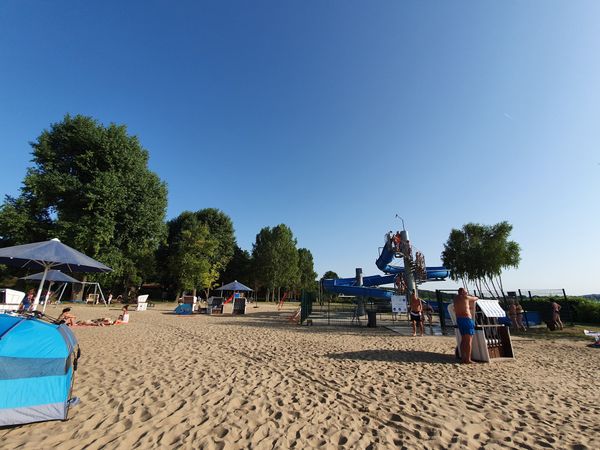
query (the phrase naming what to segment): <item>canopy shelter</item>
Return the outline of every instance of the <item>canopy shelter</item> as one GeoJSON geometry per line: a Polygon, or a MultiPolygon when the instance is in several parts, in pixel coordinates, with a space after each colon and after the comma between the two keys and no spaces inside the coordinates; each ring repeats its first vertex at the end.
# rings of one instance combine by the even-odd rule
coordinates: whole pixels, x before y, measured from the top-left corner
{"type": "Polygon", "coordinates": [[[236,279],[235,281],[227,284],[221,287],[216,289],[216,290],[225,291],[243,292],[248,291],[252,291],[252,289],[239,282],[236,279]]]}
{"type": "MultiPolygon", "coordinates": [[[[43,312],[44,312],[46,307],[53,283],[63,283],[60,294],[59,301],[68,283],[78,283],[80,281],[68,275],[63,273],[59,270],[50,269],[46,274],[46,280],[49,284],[44,301],[43,312]]],[[[24,277],[20,278],[26,280],[31,280],[40,281],[44,276],[44,272],[41,272],[24,277]]]]}
{"type": "Polygon", "coordinates": [[[6,426],[51,420],[67,420],[70,399],[79,351],[77,340],[67,325],[58,325],[34,318],[4,314],[0,314],[0,426],[6,426]]]}
{"type": "Polygon", "coordinates": [[[0,264],[8,265],[22,268],[39,269],[43,269],[43,275],[33,305],[33,310],[36,309],[40,299],[43,285],[47,277],[48,271],[52,269],[70,272],[107,272],[112,271],[112,269],[74,249],[64,244],[63,244],[56,238],[49,241],[13,246],[0,249],[0,264]]]}

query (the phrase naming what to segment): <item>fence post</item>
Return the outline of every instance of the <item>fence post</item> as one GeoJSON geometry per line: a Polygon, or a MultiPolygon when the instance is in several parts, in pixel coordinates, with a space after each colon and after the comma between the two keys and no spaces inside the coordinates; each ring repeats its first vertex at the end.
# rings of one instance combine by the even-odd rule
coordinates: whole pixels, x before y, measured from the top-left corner
{"type": "Polygon", "coordinates": [[[573,312],[573,308],[567,297],[565,289],[563,288],[562,290],[564,299],[568,307],[570,317],[570,326],[574,326],[574,322],[573,317],[574,316],[573,312]]]}

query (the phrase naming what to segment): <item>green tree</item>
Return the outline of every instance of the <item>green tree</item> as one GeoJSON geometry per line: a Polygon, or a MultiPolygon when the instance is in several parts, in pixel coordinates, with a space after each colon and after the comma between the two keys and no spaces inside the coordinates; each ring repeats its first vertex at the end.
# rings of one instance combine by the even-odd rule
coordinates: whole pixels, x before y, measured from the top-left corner
{"type": "Polygon", "coordinates": [[[236,245],[234,249],[234,253],[232,258],[219,278],[220,282],[227,283],[236,280],[246,284],[252,284],[253,280],[251,263],[252,264],[250,253],[236,245]]]}
{"type": "Polygon", "coordinates": [[[337,273],[333,271],[328,271],[326,272],[325,272],[321,279],[339,279],[339,277],[337,273]]]}
{"type": "Polygon", "coordinates": [[[33,166],[28,169],[19,198],[7,198],[0,209],[0,234],[3,244],[19,244],[56,237],[92,257],[100,260],[114,269],[111,274],[99,276],[106,281],[120,281],[128,288],[140,284],[147,275],[144,262],[151,256],[164,236],[164,219],[167,202],[167,186],[148,167],[148,152],[141,145],[137,137],[128,135],[126,126],[113,124],[104,126],[92,118],[78,115],[73,117],[68,115],[61,122],[51,125],[50,129],[43,131],[36,141],[32,143],[33,166]]]}
{"type": "Polygon", "coordinates": [[[298,251],[299,284],[299,288],[308,291],[315,291],[317,287],[316,279],[318,275],[314,270],[314,262],[312,253],[307,248],[299,248],[298,251]]]}
{"type": "Polygon", "coordinates": [[[179,296],[181,289],[192,290],[199,288],[204,289],[207,296],[219,278],[222,272],[232,258],[235,245],[233,226],[230,218],[219,210],[213,209],[206,209],[195,212],[184,211],[177,217],[167,223],[167,238],[165,243],[157,252],[163,274],[162,285],[179,296]],[[199,271],[193,277],[190,272],[192,267],[199,271]],[[188,266],[177,266],[184,260],[188,266]],[[199,248],[203,245],[204,249],[199,248]]]}
{"type": "Polygon", "coordinates": [[[443,263],[451,272],[451,278],[455,280],[461,280],[466,287],[470,282],[481,292],[483,288],[499,297],[504,293],[501,275],[504,269],[518,266],[520,262],[520,246],[516,242],[508,240],[513,226],[505,221],[491,226],[471,223],[465,225],[459,230],[453,228],[441,254],[443,263]]]}
{"type": "Polygon", "coordinates": [[[236,246],[235,233],[231,218],[223,212],[214,208],[207,208],[196,212],[195,214],[199,222],[204,223],[208,228],[210,232],[211,238],[217,240],[217,248],[210,260],[211,268],[218,274],[222,273],[229,263],[234,255],[234,251],[236,246]]]}
{"type": "Polygon", "coordinates": [[[290,228],[283,224],[271,228],[266,226],[257,234],[252,253],[253,261],[253,270],[258,286],[267,288],[267,300],[270,292],[273,302],[275,299],[275,291],[277,290],[279,298],[281,288],[291,288],[298,285],[299,281],[298,254],[296,247],[296,241],[290,228]]]}
{"type": "Polygon", "coordinates": [[[218,273],[210,261],[214,258],[218,248],[218,241],[211,236],[208,226],[199,222],[194,215],[188,217],[183,222],[179,232],[170,243],[170,250],[168,260],[168,268],[177,290],[191,290],[195,296],[197,288],[210,289],[218,277],[218,273]]]}

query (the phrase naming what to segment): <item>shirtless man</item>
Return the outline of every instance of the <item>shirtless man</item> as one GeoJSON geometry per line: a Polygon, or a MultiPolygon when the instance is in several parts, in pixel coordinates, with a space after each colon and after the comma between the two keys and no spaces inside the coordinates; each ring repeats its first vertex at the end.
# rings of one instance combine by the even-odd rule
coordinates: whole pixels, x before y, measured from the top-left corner
{"type": "Polygon", "coordinates": [[[423,310],[421,299],[417,297],[416,291],[412,291],[410,299],[410,318],[413,332],[412,336],[416,336],[416,326],[418,322],[421,336],[423,336],[424,332],[424,326],[422,314],[423,310]]]}
{"type": "Polygon", "coordinates": [[[562,323],[560,315],[561,305],[556,302],[552,302],[552,317],[554,322],[556,326],[558,326],[560,330],[563,330],[563,323],[562,323]]]}
{"type": "Polygon", "coordinates": [[[474,296],[469,296],[465,288],[460,288],[457,295],[454,298],[453,304],[459,330],[461,335],[460,352],[463,365],[472,363],[471,357],[472,343],[472,338],[475,332],[475,323],[472,317],[474,309],[474,305],[478,298],[474,296]]]}

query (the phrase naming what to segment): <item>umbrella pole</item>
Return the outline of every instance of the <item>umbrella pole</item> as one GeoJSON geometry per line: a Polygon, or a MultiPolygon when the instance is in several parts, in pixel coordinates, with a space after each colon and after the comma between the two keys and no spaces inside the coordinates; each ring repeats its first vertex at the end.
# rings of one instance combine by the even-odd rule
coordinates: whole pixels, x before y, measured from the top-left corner
{"type": "Polygon", "coordinates": [[[44,304],[43,306],[42,313],[44,313],[46,308],[47,303],[49,298],[51,289],[53,284],[53,281],[50,281],[49,284],[45,298],[44,304]]]}
{"type": "Polygon", "coordinates": [[[37,293],[35,298],[34,301],[32,309],[34,311],[36,311],[40,300],[43,285],[44,285],[47,275],[49,268],[48,266],[45,266],[44,271],[40,285],[39,285],[37,293]]]}
{"type": "Polygon", "coordinates": [[[61,300],[67,285],[67,283],[64,283],[60,294],[57,300],[57,304],[60,304],[61,302],[61,300]]]}

